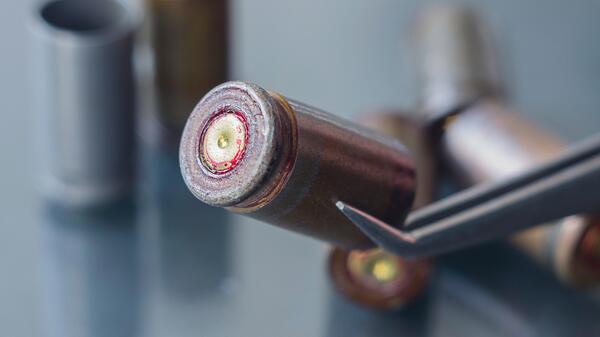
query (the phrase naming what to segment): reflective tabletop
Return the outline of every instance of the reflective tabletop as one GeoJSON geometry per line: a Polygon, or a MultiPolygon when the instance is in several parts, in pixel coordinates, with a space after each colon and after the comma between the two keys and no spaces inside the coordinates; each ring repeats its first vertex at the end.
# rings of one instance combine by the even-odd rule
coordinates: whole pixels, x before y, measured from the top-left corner
{"type": "Polygon", "coordinates": [[[136,197],[93,212],[70,211],[56,205],[44,204],[38,214],[42,245],[40,253],[43,331],[49,336],[261,336],[268,335],[311,336],[600,336],[600,298],[592,293],[569,289],[506,244],[498,242],[448,255],[436,260],[434,274],[425,295],[398,312],[380,312],[361,308],[342,297],[332,288],[325,270],[327,247],[317,242],[253,221],[228,215],[221,210],[202,205],[190,194],[181,179],[175,153],[171,150],[146,147],[143,152],[140,168],[140,185],[136,197]]]}

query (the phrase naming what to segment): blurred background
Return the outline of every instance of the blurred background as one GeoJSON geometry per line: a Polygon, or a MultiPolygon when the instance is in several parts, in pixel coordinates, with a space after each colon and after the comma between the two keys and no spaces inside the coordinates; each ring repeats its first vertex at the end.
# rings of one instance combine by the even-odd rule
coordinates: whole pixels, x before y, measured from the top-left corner
{"type": "MultiPolygon", "coordinates": [[[[6,336],[382,336],[600,336],[600,296],[592,291],[578,291],[559,282],[555,276],[499,242],[442,257],[422,298],[399,312],[385,313],[359,307],[336,293],[326,273],[327,247],[311,239],[204,206],[190,195],[179,174],[175,136],[158,136],[148,110],[157,109],[156,97],[147,89],[150,43],[141,29],[139,49],[136,55],[139,83],[139,121],[135,133],[139,151],[135,158],[138,181],[133,198],[99,211],[81,213],[44,200],[40,193],[38,157],[32,87],[39,79],[31,60],[39,57],[30,28],[38,1],[1,1],[0,6],[0,34],[3,44],[0,68],[0,89],[4,112],[0,116],[0,152],[3,157],[0,181],[0,332],[6,336]],[[157,136],[172,140],[156,142],[157,136]]],[[[418,105],[414,71],[411,66],[410,29],[416,15],[429,1],[313,1],[231,0],[228,10],[229,79],[247,80],[347,118],[381,108],[413,109],[418,105]]],[[[501,75],[511,105],[538,125],[572,142],[598,131],[600,124],[600,21],[600,3],[592,1],[471,1],[494,35],[501,75]]],[[[131,1],[130,5],[142,11],[143,3],[131,1]]]]}

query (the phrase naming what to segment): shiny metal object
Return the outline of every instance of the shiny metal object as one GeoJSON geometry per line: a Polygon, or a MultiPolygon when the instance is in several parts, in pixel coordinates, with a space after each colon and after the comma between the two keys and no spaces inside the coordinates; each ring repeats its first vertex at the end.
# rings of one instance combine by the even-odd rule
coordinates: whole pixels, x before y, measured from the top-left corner
{"type": "Polygon", "coordinates": [[[147,14],[151,52],[154,60],[154,71],[157,111],[156,117],[160,131],[159,136],[168,139],[178,140],[190,113],[199,99],[215,86],[227,80],[229,54],[228,41],[228,0],[143,0],[147,14]]]}
{"type": "MultiPolygon", "coordinates": [[[[427,260],[418,260],[410,261],[379,248],[364,250],[345,251],[339,248],[329,249],[328,264],[329,277],[336,290],[352,301],[362,306],[382,310],[399,310],[416,301],[426,289],[433,265],[427,260]]],[[[429,151],[432,147],[426,130],[420,128],[420,123],[408,117],[405,113],[398,111],[381,111],[359,116],[358,120],[361,124],[381,133],[397,139],[406,145],[414,161],[417,169],[417,188],[413,209],[430,203],[434,195],[434,184],[436,171],[435,158],[429,151]]]]}
{"type": "Polygon", "coordinates": [[[202,201],[285,228],[318,238],[345,248],[369,248],[375,245],[336,209],[335,202],[341,198],[351,202],[392,224],[401,225],[413,202],[415,181],[413,165],[404,147],[396,140],[382,136],[362,127],[342,120],[317,109],[264,90],[255,85],[241,82],[229,82],[215,88],[200,101],[188,120],[180,145],[180,164],[184,180],[194,195],[202,201]],[[246,129],[231,127],[240,123],[217,123],[225,113],[240,119],[246,129]],[[227,145],[220,149],[219,140],[221,136],[227,137],[227,145]],[[218,132],[212,132],[212,128],[219,128],[218,132]],[[216,157],[224,160],[215,163],[216,157]]]}
{"type": "MultiPolygon", "coordinates": [[[[507,108],[499,99],[502,93],[498,78],[494,57],[490,47],[491,36],[479,34],[485,30],[472,12],[464,7],[441,6],[422,16],[417,25],[417,31],[429,33],[414,36],[418,68],[422,69],[421,81],[423,85],[420,93],[425,115],[435,121],[432,133],[440,135],[440,147],[446,167],[464,184],[468,185],[512,177],[552,158],[564,149],[563,143],[507,108]],[[450,88],[446,79],[450,69],[456,69],[461,73],[468,74],[466,82],[454,81],[450,88]],[[448,97],[447,91],[454,93],[446,106],[437,104],[436,96],[448,97]],[[424,55],[434,55],[435,62],[422,62],[424,55]],[[462,30],[451,27],[471,27],[462,30]],[[446,40],[435,39],[444,35],[446,40]],[[462,50],[464,54],[456,53],[457,49],[462,50]]],[[[541,264],[550,267],[562,281],[581,284],[597,282],[600,278],[597,266],[599,257],[598,250],[589,247],[599,246],[600,238],[595,234],[600,224],[598,217],[580,216],[571,216],[550,224],[533,228],[513,236],[512,241],[516,246],[541,264]]]]}
{"type": "Polygon", "coordinates": [[[419,105],[424,115],[433,120],[443,118],[457,109],[459,109],[481,97],[492,93],[497,94],[501,89],[495,56],[492,46],[491,37],[472,10],[463,6],[440,4],[426,8],[417,18],[412,37],[414,41],[412,48],[414,60],[414,68],[417,72],[416,80],[420,99],[419,105]]]}
{"type": "Polygon", "coordinates": [[[416,169],[416,193],[413,205],[413,210],[422,207],[432,202],[435,198],[438,169],[438,159],[433,150],[435,141],[435,136],[430,134],[426,120],[419,119],[412,116],[406,112],[395,110],[389,110],[387,111],[379,111],[359,116],[358,121],[360,124],[370,128],[378,132],[396,139],[406,146],[410,155],[414,162],[416,169]]]}
{"type": "Polygon", "coordinates": [[[335,203],[341,212],[359,227],[376,243],[390,252],[406,257],[423,257],[450,251],[486,240],[500,237],[537,224],[582,212],[596,211],[600,209],[600,135],[570,150],[559,158],[517,176],[494,183],[482,184],[458,193],[416,211],[410,214],[402,230],[395,228],[360,209],[341,201],[335,203]]]}
{"type": "Polygon", "coordinates": [[[33,82],[41,154],[39,172],[43,182],[44,194],[49,198],[68,205],[85,206],[95,205],[119,198],[130,192],[134,174],[134,89],[132,65],[133,36],[136,26],[136,20],[131,10],[117,0],[93,1],[58,0],[44,2],[37,7],[32,23],[33,41],[33,82]]]}

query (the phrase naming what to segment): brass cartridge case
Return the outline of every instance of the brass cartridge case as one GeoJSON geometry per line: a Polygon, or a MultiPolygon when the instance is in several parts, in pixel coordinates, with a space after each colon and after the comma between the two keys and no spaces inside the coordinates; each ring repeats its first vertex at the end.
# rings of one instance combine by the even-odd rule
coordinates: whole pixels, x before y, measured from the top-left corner
{"type": "Polygon", "coordinates": [[[154,64],[154,77],[157,105],[157,118],[165,135],[178,139],[182,131],[188,116],[199,99],[213,87],[227,80],[229,51],[228,44],[228,0],[145,0],[149,35],[154,64]]]}
{"type": "MultiPolygon", "coordinates": [[[[424,292],[429,280],[430,271],[432,267],[429,260],[407,260],[401,257],[391,254],[380,248],[361,251],[348,251],[338,248],[333,248],[329,250],[328,265],[329,276],[335,288],[346,297],[357,304],[367,307],[380,310],[399,310],[413,302],[424,292]]],[[[433,200],[437,170],[437,161],[431,152],[431,140],[424,123],[409,117],[404,112],[391,110],[376,112],[359,116],[358,120],[360,124],[394,138],[406,145],[415,163],[417,184],[413,208],[425,206],[433,200]]]]}
{"type": "MultiPolygon", "coordinates": [[[[436,146],[444,166],[466,185],[504,178],[520,173],[558,154],[564,147],[562,142],[508,109],[501,101],[503,91],[492,46],[493,39],[474,12],[467,7],[452,5],[437,5],[424,11],[417,21],[414,38],[420,91],[422,114],[436,125],[433,134],[441,134],[436,146]]],[[[600,278],[600,272],[596,266],[600,255],[598,247],[600,240],[597,234],[600,220],[585,216],[575,216],[524,231],[514,236],[511,240],[517,247],[542,265],[549,267],[562,280],[569,283],[584,284],[596,283],[600,278]]]]}
{"type": "MultiPolygon", "coordinates": [[[[561,141],[537,127],[521,116],[507,109],[500,101],[487,99],[463,111],[447,124],[441,143],[442,152],[447,166],[466,184],[474,184],[486,181],[502,179],[517,175],[556,156],[565,147],[561,141]]],[[[524,231],[512,237],[511,241],[518,247],[543,265],[550,267],[562,281],[583,285],[600,282],[600,238],[598,234],[600,226],[600,218],[589,216],[571,216],[549,224],[524,231]]]]}
{"type": "Polygon", "coordinates": [[[399,142],[306,105],[265,90],[255,85],[241,82],[229,82],[215,88],[202,99],[189,118],[183,134],[180,150],[180,165],[186,185],[198,199],[213,206],[224,207],[233,212],[239,213],[349,249],[374,247],[373,243],[334,207],[336,201],[341,200],[394,225],[401,225],[412,205],[415,186],[415,175],[412,162],[403,145],[399,142]]]}

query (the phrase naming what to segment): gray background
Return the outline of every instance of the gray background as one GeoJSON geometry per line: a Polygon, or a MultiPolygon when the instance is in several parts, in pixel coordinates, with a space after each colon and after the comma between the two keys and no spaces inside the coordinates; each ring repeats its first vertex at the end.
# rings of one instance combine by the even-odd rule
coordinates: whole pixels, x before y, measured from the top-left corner
{"type": "MultiPolygon", "coordinates": [[[[407,38],[411,18],[426,1],[366,0],[339,1],[327,0],[277,1],[273,0],[237,0],[232,3],[233,77],[254,82],[332,112],[347,116],[381,107],[413,107],[415,101],[407,38]]],[[[310,336],[332,334],[328,329],[329,291],[323,269],[324,247],[317,242],[248,220],[233,218],[230,230],[232,275],[223,291],[231,300],[225,304],[203,306],[181,299],[165,299],[158,295],[142,299],[136,310],[141,332],[151,335],[205,335],[310,336]]],[[[557,1],[505,0],[501,1],[474,1],[496,34],[503,72],[512,102],[525,115],[570,140],[576,140],[599,130],[600,122],[600,20],[600,1],[557,1]]],[[[2,166],[0,177],[0,330],[2,336],[48,336],[48,309],[44,309],[47,260],[45,248],[45,221],[40,221],[42,206],[36,196],[35,177],[28,82],[27,24],[32,1],[0,1],[0,39],[2,46],[0,69],[0,95],[2,111],[0,115],[0,150],[2,166]]],[[[154,292],[152,254],[141,254],[149,266],[141,264],[140,288],[154,292]]],[[[152,239],[143,234],[138,242],[142,250],[156,251],[152,239]]],[[[449,313],[442,302],[433,310],[439,324],[449,313]]],[[[428,330],[431,335],[446,335],[447,329],[436,327],[428,330]]],[[[169,171],[176,180],[177,170],[170,166],[169,171]]]]}

